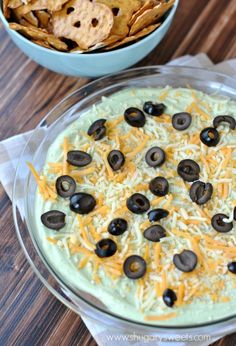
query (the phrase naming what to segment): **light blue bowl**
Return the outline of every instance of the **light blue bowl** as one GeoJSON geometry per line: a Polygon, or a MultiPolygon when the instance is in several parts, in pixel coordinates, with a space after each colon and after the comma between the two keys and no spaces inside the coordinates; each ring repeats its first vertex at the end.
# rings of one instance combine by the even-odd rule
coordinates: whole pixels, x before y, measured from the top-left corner
{"type": "Polygon", "coordinates": [[[53,51],[33,43],[17,32],[9,29],[8,22],[4,17],[2,11],[0,11],[0,17],[7,32],[18,47],[29,57],[41,65],[53,71],[66,75],[75,76],[96,77],[120,71],[135,64],[147,55],[159,44],[166,34],[173,20],[178,4],[179,0],[176,0],[174,5],[168,16],[161,26],[152,33],[139,41],[126,47],[117,49],[110,52],[82,54],[73,54],[53,51]]]}

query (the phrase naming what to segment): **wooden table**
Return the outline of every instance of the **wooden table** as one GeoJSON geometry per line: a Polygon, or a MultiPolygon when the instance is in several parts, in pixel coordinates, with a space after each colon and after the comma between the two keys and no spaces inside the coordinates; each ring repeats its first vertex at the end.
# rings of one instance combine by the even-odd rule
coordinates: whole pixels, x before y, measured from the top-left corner
{"type": "MultiPolygon", "coordinates": [[[[79,317],[64,306],[46,290],[30,268],[17,241],[12,218],[11,203],[2,186],[0,186],[0,311],[0,345],[51,345],[97,345],[79,317]]],[[[64,97],[88,81],[84,78],[76,79],[56,74],[41,67],[24,56],[15,46],[0,25],[0,136],[1,140],[14,135],[34,128],[46,113],[64,97]]],[[[216,63],[226,59],[236,57],[236,34],[235,30],[236,14],[236,0],[180,0],[179,8],[173,24],[166,38],[145,60],[141,61],[138,65],[164,64],[173,58],[186,54],[195,54],[204,51],[216,63]]],[[[226,337],[214,345],[236,345],[236,334],[226,337]]]]}

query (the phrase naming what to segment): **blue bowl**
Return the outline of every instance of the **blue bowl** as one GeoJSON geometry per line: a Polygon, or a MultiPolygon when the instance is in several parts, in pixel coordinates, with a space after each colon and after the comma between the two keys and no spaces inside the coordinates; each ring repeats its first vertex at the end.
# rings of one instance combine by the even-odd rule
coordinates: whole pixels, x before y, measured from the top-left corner
{"type": "Polygon", "coordinates": [[[139,41],[123,48],[119,48],[115,50],[106,52],[83,54],[74,54],[55,51],[42,47],[32,42],[17,32],[10,29],[7,21],[3,15],[2,10],[0,12],[0,17],[7,32],[15,43],[27,56],[35,61],[39,64],[55,72],[76,77],[80,76],[91,77],[97,77],[120,71],[135,64],[147,55],[159,44],[166,34],[173,20],[178,4],[179,0],[176,0],[174,5],[162,25],[153,32],[139,41]]]}

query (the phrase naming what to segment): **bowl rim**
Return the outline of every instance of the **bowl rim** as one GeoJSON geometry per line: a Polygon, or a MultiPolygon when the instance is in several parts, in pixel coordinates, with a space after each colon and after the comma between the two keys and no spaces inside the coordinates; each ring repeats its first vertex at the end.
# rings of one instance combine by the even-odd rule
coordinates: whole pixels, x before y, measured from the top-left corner
{"type": "Polygon", "coordinates": [[[145,36],[136,42],[132,43],[125,47],[121,47],[114,50],[94,53],[90,52],[77,54],[75,53],[56,51],[58,50],[51,50],[47,48],[41,46],[31,41],[18,32],[9,28],[9,23],[5,17],[3,13],[2,6],[3,1],[0,0],[1,4],[0,9],[0,18],[4,25],[5,29],[10,30],[12,34],[17,38],[30,46],[30,47],[38,49],[39,51],[51,53],[53,55],[61,57],[65,57],[69,56],[74,58],[78,56],[85,58],[88,56],[94,57],[99,56],[103,56],[114,55],[121,51],[124,52],[129,50],[133,47],[138,47],[144,42],[153,37],[158,32],[166,26],[169,22],[169,21],[173,20],[175,14],[180,0],[175,0],[175,2],[171,9],[171,10],[167,17],[161,25],[152,32],[146,36],[145,36]]]}
{"type": "MultiPolygon", "coordinates": [[[[194,331],[199,331],[201,328],[201,333],[206,328],[213,327],[227,327],[226,322],[235,322],[236,315],[224,317],[220,319],[210,322],[206,322],[194,325],[159,325],[146,323],[138,321],[133,321],[122,316],[118,316],[112,312],[106,311],[93,305],[82,297],[77,298],[94,310],[98,311],[101,314],[113,319],[114,321],[120,320],[127,323],[132,326],[156,329],[158,331],[179,331],[188,330],[189,332],[194,331]]],[[[114,76],[121,76],[125,74],[148,70],[156,70],[162,71],[163,69],[172,70],[177,74],[183,70],[191,72],[192,71],[197,72],[198,71],[203,73],[208,72],[217,77],[226,78],[235,84],[236,82],[235,78],[225,75],[225,74],[201,68],[170,65],[170,66],[160,65],[150,66],[135,68],[108,75],[84,85],[64,98],[45,115],[35,128],[35,129],[40,128],[47,117],[58,108],[61,104],[74,95],[79,91],[80,92],[89,87],[114,76]]],[[[13,197],[13,216],[18,238],[28,261],[34,271],[50,292],[54,294],[61,302],[75,311],[73,307],[62,297],[58,296],[58,294],[52,286],[47,284],[46,280],[44,279],[32,260],[29,255],[21,237],[18,225],[17,216],[17,209],[16,201],[13,197]]],[[[23,149],[22,153],[18,162],[13,188],[13,195],[16,188],[17,182],[17,175],[19,167],[22,163],[22,158],[28,144],[33,137],[35,132],[33,132],[23,149]]],[[[61,280],[58,276],[56,279],[61,285],[61,280]]],[[[30,173],[27,174],[26,181],[28,178],[30,173]]],[[[222,81],[217,81],[222,85],[222,81]]]]}

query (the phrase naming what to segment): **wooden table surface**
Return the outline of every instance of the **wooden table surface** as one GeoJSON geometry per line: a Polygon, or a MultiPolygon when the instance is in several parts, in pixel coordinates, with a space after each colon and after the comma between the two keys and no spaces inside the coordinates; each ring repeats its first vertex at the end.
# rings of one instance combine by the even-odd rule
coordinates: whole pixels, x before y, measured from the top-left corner
{"type": "MultiPolygon", "coordinates": [[[[0,345],[30,345],[71,345],[97,345],[79,317],[64,306],[49,293],[32,271],[24,256],[16,237],[12,216],[11,203],[0,184],[0,332],[0,345]]],[[[34,128],[46,113],[64,97],[82,85],[88,82],[88,79],[82,78],[77,79],[56,74],[41,67],[27,58],[11,41],[0,23],[0,140],[34,128]]],[[[140,62],[138,66],[154,64],[163,64],[176,57],[186,54],[196,54],[200,52],[206,52],[214,63],[236,57],[236,32],[235,28],[236,16],[236,0],[180,0],[180,4],[173,24],[166,38],[147,58],[140,62]]],[[[227,337],[213,345],[236,345],[236,334],[227,337]]]]}

